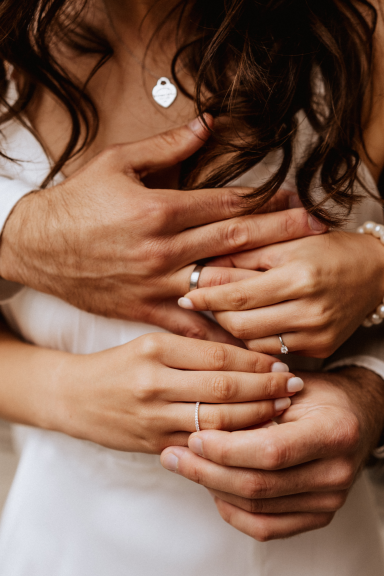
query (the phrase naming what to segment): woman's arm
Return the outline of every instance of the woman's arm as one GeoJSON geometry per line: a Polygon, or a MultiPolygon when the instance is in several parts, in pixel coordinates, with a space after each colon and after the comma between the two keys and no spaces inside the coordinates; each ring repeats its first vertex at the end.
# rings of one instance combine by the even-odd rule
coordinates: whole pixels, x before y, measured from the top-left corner
{"type": "Polygon", "coordinates": [[[42,428],[52,428],[53,420],[60,421],[59,413],[60,403],[58,399],[59,391],[62,384],[61,377],[61,371],[70,357],[68,353],[46,349],[28,344],[19,340],[8,328],[0,315],[0,417],[12,422],[35,426],[42,428]]]}
{"type": "Polygon", "coordinates": [[[281,414],[291,403],[290,397],[303,387],[303,381],[287,371],[288,367],[274,358],[227,345],[194,340],[168,334],[148,334],[119,347],[89,355],[77,355],[45,349],[21,342],[2,324],[0,331],[0,416],[8,420],[61,432],[118,450],[158,453],[168,445],[186,445],[189,434],[195,430],[195,402],[200,401],[199,417],[201,429],[235,430],[255,425],[281,414]]]}

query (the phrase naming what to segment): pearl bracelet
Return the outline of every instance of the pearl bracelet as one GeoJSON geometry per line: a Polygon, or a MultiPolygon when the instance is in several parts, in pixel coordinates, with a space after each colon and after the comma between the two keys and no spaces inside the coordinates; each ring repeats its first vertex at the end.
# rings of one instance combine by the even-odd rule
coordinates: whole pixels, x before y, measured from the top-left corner
{"type": "MultiPolygon", "coordinates": [[[[364,234],[371,234],[375,237],[380,240],[384,246],[384,225],[378,224],[371,221],[367,221],[361,226],[357,229],[357,233],[364,234]]],[[[380,324],[384,318],[384,296],[382,302],[373,313],[369,314],[362,324],[365,327],[369,327],[380,324]]]]}

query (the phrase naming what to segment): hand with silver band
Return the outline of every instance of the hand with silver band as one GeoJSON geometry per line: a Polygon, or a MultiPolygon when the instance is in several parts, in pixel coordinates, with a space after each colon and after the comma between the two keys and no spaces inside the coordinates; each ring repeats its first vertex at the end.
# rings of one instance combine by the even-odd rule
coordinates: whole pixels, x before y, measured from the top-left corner
{"type": "MultiPolygon", "coordinates": [[[[50,395],[42,405],[38,417],[46,423],[46,427],[114,449],[136,452],[159,453],[168,445],[187,445],[189,435],[197,429],[238,430],[259,424],[281,415],[291,404],[291,398],[304,387],[303,380],[290,373],[288,366],[275,358],[228,345],[197,340],[164,333],[150,333],[121,346],[98,353],[81,356],[66,354],[66,368],[59,372],[52,400],[60,405],[60,415],[51,409],[50,395]]],[[[49,358],[58,352],[43,351],[42,365],[50,366],[49,358]]],[[[32,411],[24,423],[36,425],[36,421],[29,418],[37,416],[32,411]]],[[[22,342],[18,347],[26,347],[22,342]]]]}

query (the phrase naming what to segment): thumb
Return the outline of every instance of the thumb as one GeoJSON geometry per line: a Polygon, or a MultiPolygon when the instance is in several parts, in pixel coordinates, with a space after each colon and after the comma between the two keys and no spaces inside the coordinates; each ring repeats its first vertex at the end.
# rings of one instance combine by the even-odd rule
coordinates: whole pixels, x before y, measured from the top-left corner
{"type": "Polygon", "coordinates": [[[212,127],[213,123],[213,119],[210,115],[205,114],[203,119],[199,117],[195,119],[188,124],[178,128],[161,133],[153,137],[145,139],[135,143],[124,146],[122,151],[126,168],[138,173],[141,178],[145,176],[149,173],[173,166],[181,162],[186,159],[198,150],[206,141],[210,134],[209,130],[206,126],[212,127]]]}

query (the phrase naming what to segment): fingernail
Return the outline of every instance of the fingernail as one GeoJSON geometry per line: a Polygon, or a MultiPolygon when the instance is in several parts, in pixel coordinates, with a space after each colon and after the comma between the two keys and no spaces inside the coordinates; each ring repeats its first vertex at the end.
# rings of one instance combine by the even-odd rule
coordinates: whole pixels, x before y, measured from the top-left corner
{"type": "Polygon", "coordinates": [[[288,380],[287,385],[287,391],[290,392],[296,392],[301,391],[304,387],[304,382],[301,378],[297,377],[293,377],[288,380]]]}
{"type": "Polygon", "coordinates": [[[187,309],[194,309],[194,305],[192,301],[188,298],[184,297],[180,297],[178,301],[178,305],[182,308],[187,309]]]}
{"type": "Polygon", "coordinates": [[[273,364],[271,368],[271,372],[289,372],[289,368],[287,364],[281,362],[277,362],[273,364]]]}
{"type": "Polygon", "coordinates": [[[170,471],[175,472],[177,471],[178,465],[178,458],[172,453],[168,453],[164,455],[163,455],[161,459],[161,463],[164,468],[170,471]]]}
{"type": "Polygon", "coordinates": [[[327,227],[311,214],[308,214],[308,223],[311,230],[318,232],[323,231],[323,232],[327,230],[327,227]]]}
{"type": "Polygon", "coordinates": [[[290,398],[281,398],[276,400],[275,399],[274,405],[276,412],[279,412],[288,408],[291,404],[291,402],[290,398]]]}
{"type": "Polygon", "coordinates": [[[189,439],[188,445],[191,451],[199,455],[199,456],[203,456],[203,445],[201,439],[197,437],[193,437],[189,439]]]}
{"type": "Polygon", "coordinates": [[[204,126],[202,123],[201,119],[198,117],[188,123],[188,127],[195,133],[200,132],[204,126]]]}
{"type": "Polygon", "coordinates": [[[298,195],[296,193],[289,196],[289,208],[299,208],[303,206],[301,201],[298,195]]]}

